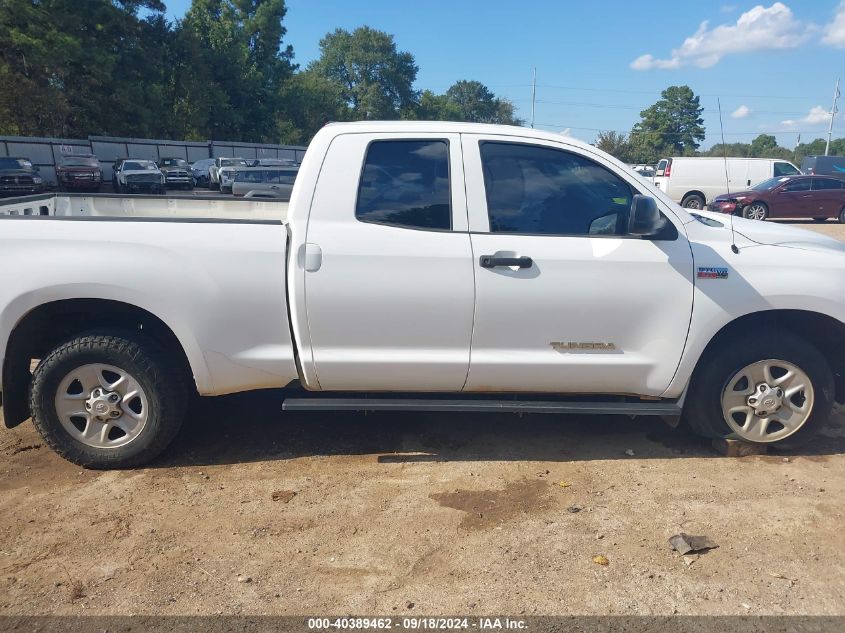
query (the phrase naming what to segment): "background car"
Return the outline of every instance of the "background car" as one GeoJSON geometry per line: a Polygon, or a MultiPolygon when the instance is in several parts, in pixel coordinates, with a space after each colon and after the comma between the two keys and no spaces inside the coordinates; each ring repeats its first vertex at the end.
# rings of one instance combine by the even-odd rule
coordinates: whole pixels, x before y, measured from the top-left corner
{"type": "MultiPolygon", "coordinates": [[[[239,167],[248,167],[246,160],[242,158],[217,157],[209,168],[209,188],[214,189],[221,189],[221,176],[220,171],[225,168],[235,168],[229,173],[234,173],[235,169],[239,167]]],[[[231,182],[228,186],[231,187],[231,182]]]]}
{"type": "Polygon", "coordinates": [[[763,220],[770,218],[810,218],[821,221],[831,218],[836,218],[845,224],[845,180],[830,177],[801,175],[770,178],[745,191],[717,196],[709,206],[709,210],[727,213],[740,214],[745,218],[763,220]]]}
{"type": "Polygon", "coordinates": [[[42,177],[38,174],[38,170],[28,158],[16,157],[0,157],[0,196],[12,196],[42,193],[45,189],[42,177]]]}
{"type": "Polygon", "coordinates": [[[232,188],[232,192],[235,196],[272,198],[289,201],[294,183],[298,172],[298,167],[258,167],[238,170],[232,188]]]}
{"type": "Polygon", "coordinates": [[[82,155],[67,155],[60,158],[56,165],[57,186],[59,190],[72,189],[91,191],[99,191],[102,183],[102,169],[99,161],[92,153],[82,155]]]}
{"type": "Polygon", "coordinates": [[[133,159],[129,158],[122,161],[117,172],[117,191],[121,193],[134,193],[147,192],[160,194],[165,192],[165,176],[154,161],[143,159],[133,159]]]}
{"type": "Polygon", "coordinates": [[[184,159],[178,158],[165,157],[160,159],[158,163],[160,170],[165,175],[165,186],[176,188],[193,189],[194,183],[193,177],[190,166],[184,159]]]}
{"type": "Polygon", "coordinates": [[[202,187],[209,187],[209,169],[215,163],[215,159],[211,158],[197,160],[191,165],[191,169],[193,176],[195,186],[202,187]]]}

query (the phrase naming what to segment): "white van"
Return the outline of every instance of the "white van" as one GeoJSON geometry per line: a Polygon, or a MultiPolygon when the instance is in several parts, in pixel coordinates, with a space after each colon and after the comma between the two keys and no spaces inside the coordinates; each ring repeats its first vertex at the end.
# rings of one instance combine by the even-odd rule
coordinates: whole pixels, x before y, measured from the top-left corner
{"type": "Polygon", "coordinates": [[[673,157],[660,160],[655,171],[654,184],[675,201],[688,208],[695,209],[703,209],[715,196],[731,191],[746,190],[750,187],[769,178],[799,174],[799,169],[790,162],[781,159],[698,157],[673,157]]]}

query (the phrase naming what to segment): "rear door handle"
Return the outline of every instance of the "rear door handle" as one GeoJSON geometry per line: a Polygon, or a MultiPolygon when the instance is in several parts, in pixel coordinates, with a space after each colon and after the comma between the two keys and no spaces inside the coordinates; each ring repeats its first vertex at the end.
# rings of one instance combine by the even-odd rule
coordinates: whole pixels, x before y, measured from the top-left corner
{"type": "Polygon", "coordinates": [[[526,256],[520,257],[498,257],[491,255],[482,255],[480,258],[480,265],[484,268],[507,267],[530,268],[533,264],[532,258],[526,256]]]}

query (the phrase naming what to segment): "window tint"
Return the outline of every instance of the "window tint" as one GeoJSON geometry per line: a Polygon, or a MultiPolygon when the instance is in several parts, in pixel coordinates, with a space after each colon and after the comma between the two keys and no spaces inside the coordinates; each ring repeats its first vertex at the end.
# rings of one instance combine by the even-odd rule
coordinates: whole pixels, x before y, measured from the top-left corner
{"type": "Polygon", "coordinates": [[[831,178],[814,178],[812,184],[812,190],[841,190],[845,184],[843,181],[831,178]]]}
{"type": "Polygon", "coordinates": [[[413,141],[379,141],[371,143],[368,149],[359,187],[356,216],[361,221],[428,229],[451,229],[448,147],[447,141],[413,141]]]}
{"type": "Polygon", "coordinates": [[[800,174],[799,170],[792,165],[788,163],[782,162],[777,162],[774,164],[774,168],[773,175],[776,177],[780,176],[793,175],[800,174]]]}
{"type": "Polygon", "coordinates": [[[484,142],[480,145],[491,232],[572,235],[612,235],[626,233],[628,213],[632,200],[632,190],[626,183],[604,168],[581,156],[552,148],[509,143],[484,142]]]}
{"type": "Polygon", "coordinates": [[[809,178],[802,178],[800,179],[796,179],[786,183],[782,188],[781,191],[786,192],[809,191],[811,183],[809,178]]]}

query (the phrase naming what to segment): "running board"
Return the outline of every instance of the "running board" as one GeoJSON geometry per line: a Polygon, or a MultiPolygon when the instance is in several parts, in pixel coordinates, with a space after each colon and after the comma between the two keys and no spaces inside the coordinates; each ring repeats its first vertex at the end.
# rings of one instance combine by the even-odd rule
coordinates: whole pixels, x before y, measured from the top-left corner
{"type": "Polygon", "coordinates": [[[533,401],[478,399],[411,399],[383,398],[293,397],[284,400],[282,406],[283,411],[400,411],[457,412],[502,412],[568,414],[610,414],[668,416],[680,416],[682,410],[680,405],[675,401],[605,402],[561,401],[533,401]]]}

